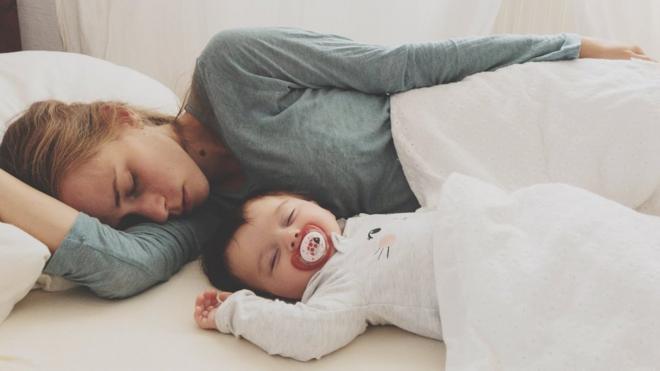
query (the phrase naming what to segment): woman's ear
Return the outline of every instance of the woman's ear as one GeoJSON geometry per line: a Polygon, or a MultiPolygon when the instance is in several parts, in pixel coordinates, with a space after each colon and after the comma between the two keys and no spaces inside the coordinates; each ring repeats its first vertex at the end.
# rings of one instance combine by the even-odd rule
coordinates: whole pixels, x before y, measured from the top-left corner
{"type": "Polygon", "coordinates": [[[117,119],[120,124],[124,124],[135,128],[140,127],[138,118],[136,114],[131,110],[121,106],[116,108],[117,111],[116,116],[117,119]]]}
{"type": "Polygon", "coordinates": [[[136,114],[132,110],[121,105],[108,103],[101,105],[100,112],[104,119],[108,122],[113,122],[131,127],[140,127],[138,118],[136,114]]]}

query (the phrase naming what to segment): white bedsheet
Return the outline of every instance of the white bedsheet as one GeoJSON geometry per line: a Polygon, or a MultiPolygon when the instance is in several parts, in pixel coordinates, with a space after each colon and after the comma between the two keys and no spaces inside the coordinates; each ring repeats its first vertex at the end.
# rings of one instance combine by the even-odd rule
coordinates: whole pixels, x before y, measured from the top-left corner
{"type": "Polygon", "coordinates": [[[660,217],[640,213],[578,188],[560,184],[536,185],[509,193],[476,179],[460,175],[452,175],[443,186],[438,204],[439,218],[434,237],[434,263],[447,360],[446,370],[583,370],[657,370],[660,364],[660,226],[660,217]]]}
{"type": "Polygon", "coordinates": [[[200,291],[209,287],[197,262],[191,262],[167,282],[130,299],[118,301],[101,300],[82,288],[56,293],[35,290],[17,304],[12,313],[0,327],[0,370],[96,371],[155,370],[161,371],[202,370],[390,370],[395,371],[407,369],[440,371],[444,369],[444,343],[414,335],[392,327],[372,328],[346,347],[318,361],[304,363],[269,355],[247,341],[213,331],[204,331],[197,328],[192,316],[194,298],[200,291]]]}
{"type": "Polygon", "coordinates": [[[391,107],[394,142],[406,176],[415,194],[423,206],[429,206],[438,199],[439,186],[452,171],[474,176],[510,190],[537,183],[560,182],[576,185],[645,212],[660,215],[660,64],[638,61],[578,60],[563,62],[529,63],[473,75],[457,83],[415,90],[393,96],[391,107]]]}

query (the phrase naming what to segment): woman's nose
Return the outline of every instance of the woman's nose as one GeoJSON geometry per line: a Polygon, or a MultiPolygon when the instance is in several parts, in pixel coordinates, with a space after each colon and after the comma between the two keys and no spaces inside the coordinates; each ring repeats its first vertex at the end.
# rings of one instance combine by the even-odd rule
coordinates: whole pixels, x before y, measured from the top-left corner
{"type": "Polygon", "coordinates": [[[164,223],[169,217],[166,200],[164,196],[157,194],[143,194],[140,198],[136,200],[135,209],[134,213],[141,215],[152,221],[159,223],[164,223]]]}

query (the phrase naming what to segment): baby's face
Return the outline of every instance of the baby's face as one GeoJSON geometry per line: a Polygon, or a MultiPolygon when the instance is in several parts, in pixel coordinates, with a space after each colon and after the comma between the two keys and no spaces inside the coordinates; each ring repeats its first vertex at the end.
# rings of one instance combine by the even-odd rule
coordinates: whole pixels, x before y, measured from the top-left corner
{"type": "Polygon", "coordinates": [[[295,299],[300,299],[312,275],[322,267],[307,271],[299,270],[292,265],[291,258],[300,243],[301,231],[305,225],[312,224],[322,229],[330,239],[331,233],[341,233],[340,228],[333,214],[317,205],[316,203],[285,195],[262,197],[247,204],[245,211],[247,223],[239,228],[227,249],[227,259],[234,274],[245,283],[257,289],[272,293],[277,296],[295,299]]]}

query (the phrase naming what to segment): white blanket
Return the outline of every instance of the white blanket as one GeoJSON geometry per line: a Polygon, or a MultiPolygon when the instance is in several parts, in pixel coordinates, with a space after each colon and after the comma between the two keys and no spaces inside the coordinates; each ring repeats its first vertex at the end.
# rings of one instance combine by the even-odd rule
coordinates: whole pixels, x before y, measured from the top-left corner
{"type": "Polygon", "coordinates": [[[660,218],[640,213],[578,188],[559,184],[537,185],[509,193],[481,181],[460,175],[452,175],[443,186],[438,206],[440,216],[434,236],[437,289],[447,355],[446,370],[655,370],[660,363],[660,218]]]}
{"type": "Polygon", "coordinates": [[[458,83],[415,90],[393,96],[391,101],[392,127],[394,142],[406,176],[415,194],[423,206],[431,206],[438,198],[439,186],[454,171],[483,179],[510,190],[537,183],[562,182],[582,187],[641,211],[660,215],[660,73],[660,64],[640,61],[578,60],[565,62],[529,63],[471,76],[458,83]]]}

